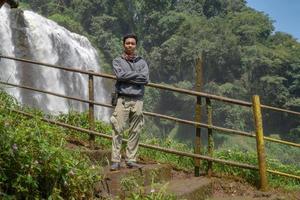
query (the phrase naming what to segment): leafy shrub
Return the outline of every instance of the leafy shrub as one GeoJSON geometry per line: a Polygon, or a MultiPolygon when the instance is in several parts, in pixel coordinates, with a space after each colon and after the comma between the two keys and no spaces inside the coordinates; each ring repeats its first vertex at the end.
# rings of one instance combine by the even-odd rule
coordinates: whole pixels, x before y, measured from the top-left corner
{"type": "Polygon", "coordinates": [[[129,196],[124,199],[129,200],[173,200],[177,199],[175,195],[171,194],[168,194],[166,190],[167,188],[167,184],[155,183],[154,182],[154,177],[152,177],[152,180],[150,193],[147,194],[145,191],[145,187],[142,186],[138,184],[136,179],[132,176],[128,177],[125,177],[121,179],[121,189],[125,197],[125,194],[129,193],[129,196]]]}
{"type": "Polygon", "coordinates": [[[93,186],[95,181],[100,178],[97,172],[98,170],[90,164],[88,160],[78,152],[69,150],[64,147],[66,143],[64,129],[49,125],[36,118],[32,119],[26,118],[8,110],[7,107],[16,107],[18,106],[12,98],[0,91],[0,164],[1,168],[0,173],[0,198],[33,199],[49,198],[56,199],[84,199],[91,198],[93,194],[93,186]]]}
{"type": "MultiPolygon", "coordinates": [[[[87,129],[89,129],[89,125],[88,112],[81,113],[73,111],[70,112],[66,114],[61,114],[58,116],[54,117],[54,120],[58,121],[75,126],[87,129]]],[[[94,130],[100,133],[111,134],[112,130],[112,129],[111,125],[101,121],[95,121],[94,124],[94,130]]],[[[70,137],[76,138],[82,140],[88,141],[89,137],[89,134],[78,131],[70,130],[66,130],[67,135],[70,137]]],[[[95,143],[98,147],[105,148],[110,148],[111,146],[111,141],[109,140],[98,137],[95,138],[95,143]]]]}
{"type": "MultiPolygon", "coordinates": [[[[223,150],[215,152],[215,157],[225,160],[235,161],[241,163],[251,164],[252,165],[257,166],[257,157],[255,153],[233,149],[229,149],[231,150],[223,150]]],[[[213,164],[213,171],[225,174],[232,175],[245,178],[247,181],[253,184],[257,184],[259,180],[259,176],[258,171],[251,170],[238,168],[239,167],[234,167],[226,165],[220,164],[213,164]]]]}

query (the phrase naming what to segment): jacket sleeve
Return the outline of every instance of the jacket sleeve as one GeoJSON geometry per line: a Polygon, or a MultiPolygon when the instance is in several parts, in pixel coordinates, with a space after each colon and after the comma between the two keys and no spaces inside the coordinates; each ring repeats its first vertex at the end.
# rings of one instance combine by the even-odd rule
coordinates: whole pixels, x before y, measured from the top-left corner
{"type": "Polygon", "coordinates": [[[147,63],[144,61],[143,67],[141,69],[138,73],[138,74],[137,78],[133,80],[134,83],[141,84],[145,85],[148,84],[149,80],[149,69],[147,63]]]}
{"type": "Polygon", "coordinates": [[[116,59],[114,59],[112,65],[113,63],[113,70],[118,80],[123,81],[131,81],[137,79],[137,77],[140,75],[136,72],[134,71],[126,71],[121,65],[121,64],[120,60],[116,59]]]}

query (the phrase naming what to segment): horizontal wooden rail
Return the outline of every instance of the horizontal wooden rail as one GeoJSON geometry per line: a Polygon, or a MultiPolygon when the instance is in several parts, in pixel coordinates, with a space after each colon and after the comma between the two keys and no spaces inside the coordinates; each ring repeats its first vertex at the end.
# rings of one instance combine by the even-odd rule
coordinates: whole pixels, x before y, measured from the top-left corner
{"type": "MultiPolygon", "coordinates": [[[[219,159],[213,158],[206,156],[191,153],[179,151],[177,150],[164,148],[159,146],[141,143],[139,143],[139,147],[140,146],[147,148],[158,150],[169,153],[175,154],[181,156],[185,156],[193,158],[198,158],[225,164],[237,167],[239,167],[247,169],[258,170],[258,168],[257,167],[252,165],[235,162],[219,159]]],[[[103,133],[99,133],[99,132],[79,127],[64,123],[49,119],[45,118],[39,117],[39,119],[45,122],[56,125],[61,126],[65,128],[67,128],[78,131],[83,132],[97,136],[103,137],[107,139],[112,139],[112,136],[103,133]]],[[[13,112],[32,118],[36,118],[36,116],[32,114],[17,110],[16,109],[6,108],[7,109],[13,112]]],[[[122,140],[122,141],[126,142],[129,140],[123,139],[122,140]]]]}
{"type": "Polygon", "coordinates": [[[82,70],[74,68],[64,67],[56,65],[39,62],[25,59],[18,58],[7,56],[0,55],[0,58],[3,58],[18,61],[22,62],[29,63],[41,66],[44,66],[61,70],[65,70],[66,71],[79,73],[89,75],[93,75],[105,78],[114,79],[116,79],[115,76],[103,73],[97,73],[95,72],[82,70]]]}
{"type": "MultiPolygon", "coordinates": [[[[206,97],[212,99],[235,104],[248,107],[251,107],[252,105],[250,102],[224,97],[210,94],[201,92],[198,92],[190,90],[178,88],[171,86],[162,85],[162,84],[149,83],[148,86],[156,88],[163,89],[184,94],[186,94],[196,96],[206,97]]],[[[112,75],[103,73],[92,72],[73,68],[64,67],[56,65],[39,62],[30,60],[6,56],[0,54],[0,58],[2,58],[23,62],[45,66],[57,69],[80,73],[90,75],[92,75],[104,78],[112,79],[116,80],[116,77],[112,75]]],[[[265,105],[263,105],[260,107],[267,109],[298,115],[300,115],[300,112],[284,109],[279,108],[265,105]]]]}
{"type": "MultiPolygon", "coordinates": [[[[144,111],[143,113],[148,116],[157,117],[178,122],[185,124],[196,126],[199,126],[205,128],[210,128],[213,130],[219,131],[225,134],[232,134],[244,136],[253,138],[257,137],[253,133],[247,132],[231,129],[215,126],[213,126],[203,123],[187,120],[182,119],[169,116],[156,113],[155,113],[144,111]]],[[[52,95],[55,96],[69,99],[79,101],[85,103],[93,104],[98,106],[102,106],[110,108],[114,108],[111,104],[101,103],[93,101],[91,101],[76,97],[72,97],[56,93],[43,90],[34,88],[32,87],[19,85],[0,81],[0,84],[12,86],[39,92],[52,95]]],[[[296,147],[300,147],[300,144],[290,142],[273,138],[265,136],[264,137],[265,140],[273,142],[287,145],[296,147]]]]}
{"type": "Polygon", "coordinates": [[[267,169],[267,173],[268,172],[275,175],[283,176],[296,179],[300,180],[300,176],[290,174],[286,173],[273,170],[267,169]]]}
{"type": "Polygon", "coordinates": [[[72,97],[56,93],[44,90],[38,89],[32,87],[21,85],[14,84],[1,81],[0,80],[0,84],[7,85],[20,88],[34,91],[43,93],[48,94],[59,97],[82,102],[87,103],[91,103],[95,105],[107,107],[113,108],[113,106],[109,104],[101,103],[93,101],[87,100],[80,98],[76,97],[72,97]]]}
{"type": "Polygon", "coordinates": [[[300,112],[290,110],[274,107],[265,105],[261,105],[262,108],[271,110],[275,111],[284,112],[291,114],[300,115],[300,112]]]}
{"type": "MultiPolygon", "coordinates": [[[[224,164],[235,167],[238,167],[246,169],[254,170],[258,171],[258,167],[253,165],[241,163],[220,159],[210,157],[187,152],[177,151],[179,150],[170,149],[154,145],[153,145],[141,143],[139,145],[142,147],[156,150],[168,153],[174,154],[180,156],[184,156],[192,158],[197,158],[218,163],[224,164]]],[[[41,120],[48,123],[60,126],[66,128],[78,131],[83,132],[108,139],[112,140],[112,136],[106,134],[91,130],[78,127],[53,120],[45,118],[39,117],[37,117],[41,120]]],[[[300,176],[290,174],[277,171],[273,170],[267,170],[269,173],[295,179],[300,180],[300,176]]],[[[8,108],[4,108],[14,112],[32,118],[36,118],[36,116],[26,112],[14,109],[8,108]]],[[[124,142],[127,142],[129,140],[123,139],[124,142]]]]}
{"type": "Polygon", "coordinates": [[[300,147],[300,144],[286,141],[270,137],[266,136],[264,136],[264,140],[277,143],[283,144],[295,147],[300,147]]]}
{"type": "MultiPolygon", "coordinates": [[[[190,95],[207,97],[213,99],[222,101],[230,103],[239,104],[239,105],[251,107],[251,103],[249,102],[238,100],[233,99],[225,97],[218,96],[205,93],[188,90],[159,84],[149,83],[148,86],[171,91],[190,95]]],[[[104,78],[112,79],[116,80],[115,76],[103,73],[94,72],[82,70],[74,68],[63,67],[61,66],[50,64],[35,61],[24,59],[7,56],[0,55],[0,57],[17,61],[29,63],[48,67],[67,71],[80,73],[88,75],[92,75],[104,78]]]]}

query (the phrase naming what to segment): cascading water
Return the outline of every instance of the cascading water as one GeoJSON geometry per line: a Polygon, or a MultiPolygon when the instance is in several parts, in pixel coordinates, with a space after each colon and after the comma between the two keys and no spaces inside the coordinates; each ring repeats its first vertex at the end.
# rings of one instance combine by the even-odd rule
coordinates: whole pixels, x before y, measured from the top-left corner
{"type": "MultiPolygon", "coordinates": [[[[45,63],[53,64],[76,69],[86,70],[100,71],[98,60],[97,52],[91,45],[87,38],[71,32],[60,26],[54,22],[30,11],[11,10],[3,6],[0,10],[0,48],[1,54],[5,55],[30,59],[45,63]]],[[[31,64],[2,59],[0,63],[1,73],[0,77],[2,82],[3,81],[19,84],[70,96],[88,99],[88,79],[87,75],[34,65],[31,64]]],[[[13,95],[23,104],[33,106],[52,113],[67,112],[70,110],[83,111],[87,109],[88,105],[70,100],[27,90],[14,88],[6,90],[13,95]]],[[[105,102],[107,95],[103,85],[103,81],[99,78],[95,76],[95,102],[105,102]]],[[[97,117],[107,121],[108,110],[97,106],[97,117]]]]}
{"type": "MultiPolygon", "coordinates": [[[[3,6],[3,7],[0,11],[0,53],[4,55],[13,55],[14,51],[14,45],[12,42],[12,33],[10,27],[10,22],[8,9],[4,8],[6,6],[3,6]]],[[[16,63],[13,61],[4,59],[0,61],[0,65],[1,69],[0,78],[3,81],[7,82],[11,81],[17,84],[20,82],[16,79],[16,63]]],[[[13,93],[16,98],[18,99],[20,98],[19,94],[19,90],[14,88],[10,88],[10,93],[13,93]]]]}

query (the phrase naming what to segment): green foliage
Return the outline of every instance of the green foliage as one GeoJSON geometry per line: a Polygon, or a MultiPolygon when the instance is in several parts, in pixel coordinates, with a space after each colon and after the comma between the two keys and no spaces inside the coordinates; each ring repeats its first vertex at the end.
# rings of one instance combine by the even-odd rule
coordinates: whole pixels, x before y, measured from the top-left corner
{"type": "MultiPolygon", "coordinates": [[[[268,177],[271,187],[280,187],[284,186],[287,189],[299,189],[300,187],[300,181],[292,178],[288,179],[284,177],[278,175],[270,174],[269,172],[268,177]]],[[[283,172],[289,174],[293,174],[297,176],[299,176],[300,174],[299,166],[292,165],[288,165],[282,164],[279,160],[275,159],[268,159],[267,161],[268,169],[277,170],[275,171],[283,172]]]]}
{"type": "Polygon", "coordinates": [[[274,29],[272,22],[267,16],[261,13],[253,11],[248,9],[242,12],[229,14],[230,24],[232,28],[234,34],[238,36],[240,41],[242,44],[251,45],[256,43],[257,41],[262,42],[268,38],[271,34],[274,29]]]}
{"type": "Polygon", "coordinates": [[[290,130],[292,131],[288,133],[286,137],[287,138],[291,139],[291,141],[294,141],[296,143],[300,143],[300,126],[297,127],[293,129],[290,130]]]}
{"type": "MultiPolygon", "coordinates": [[[[171,84],[180,87],[188,86],[191,90],[195,84],[195,62],[199,55],[204,52],[204,91],[212,93],[249,101],[254,93],[260,95],[263,103],[285,108],[299,110],[298,99],[300,88],[299,76],[300,72],[300,45],[295,38],[287,34],[274,31],[273,21],[265,14],[247,7],[245,0],[191,0],[177,1],[171,0],[159,1],[134,0],[130,1],[112,0],[65,0],[61,1],[53,0],[48,1],[24,0],[24,5],[30,5],[32,9],[47,16],[73,31],[87,35],[98,49],[101,56],[101,62],[106,71],[111,72],[111,60],[122,52],[122,35],[134,31],[140,38],[138,46],[140,54],[144,56],[150,65],[150,76],[152,82],[171,84]]],[[[189,119],[193,118],[193,106],[195,99],[188,99],[179,95],[157,93],[150,89],[147,93],[146,102],[147,111],[157,111],[189,119]],[[164,100],[171,99],[178,105],[183,108],[176,113],[166,105],[171,105],[164,100]]],[[[248,113],[244,110],[240,111],[236,108],[216,104],[217,108],[214,117],[214,124],[224,124],[232,128],[249,129],[248,113]],[[239,112],[235,117],[234,112],[239,112]]],[[[274,115],[267,111],[264,115],[267,122],[265,126],[268,133],[277,129],[277,134],[286,139],[294,139],[299,137],[292,135],[299,125],[299,121],[290,115],[283,116],[274,115]],[[278,122],[284,122],[285,126],[278,122]]],[[[158,121],[151,121],[154,126],[167,132],[174,130],[176,125],[162,124],[158,121]]],[[[182,135],[186,131],[179,128],[175,135],[182,135]]]]}
{"type": "Polygon", "coordinates": [[[144,110],[148,111],[152,111],[159,105],[157,105],[161,97],[160,98],[160,94],[158,90],[154,88],[148,87],[147,86],[145,90],[144,103],[144,110]]]}
{"type": "MultiPolygon", "coordinates": [[[[87,112],[82,112],[82,113],[75,111],[71,111],[66,114],[61,114],[53,118],[56,120],[67,124],[87,129],[89,129],[90,125],[89,124],[89,113],[87,112]]],[[[111,133],[111,127],[110,125],[98,120],[97,119],[94,123],[94,127],[98,132],[105,133],[111,133]]]]}
{"type": "MultiPolygon", "coordinates": [[[[234,149],[217,151],[214,156],[221,159],[235,161],[241,163],[245,163],[250,164],[256,166],[258,165],[256,152],[252,151],[241,151],[240,149],[236,149],[232,148],[234,149]]],[[[220,173],[224,173],[228,175],[232,175],[242,177],[246,179],[247,181],[256,185],[259,184],[259,176],[258,171],[247,170],[229,166],[221,164],[213,164],[213,170],[220,173]]],[[[293,179],[271,174],[268,174],[268,178],[269,184],[273,187],[279,187],[299,189],[299,184],[300,184],[299,180],[293,179]]],[[[291,174],[298,176],[300,175],[300,171],[298,166],[294,165],[286,165],[282,164],[278,159],[267,158],[267,163],[268,169],[275,170],[286,173],[291,174]]]]}
{"type": "Polygon", "coordinates": [[[114,24],[118,23],[117,18],[115,17],[103,14],[104,15],[93,17],[91,20],[91,30],[94,34],[95,39],[94,39],[96,44],[103,52],[107,61],[111,61],[114,57],[118,56],[122,50],[122,44],[121,37],[116,37],[114,33],[115,33],[119,32],[121,27],[120,26],[114,24]]]}
{"type": "MultiPolygon", "coordinates": [[[[286,165],[294,165],[298,167],[300,167],[300,151],[299,147],[294,147],[282,144],[272,143],[273,142],[268,142],[267,141],[266,146],[267,157],[275,159],[273,158],[275,158],[283,164],[286,165]]],[[[295,131],[293,134],[297,135],[295,131]]],[[[275,138],[277,137],[273,136],[271,137],[275,137],[275,138]]]]}
{"type": "MultiPolygon", "coordinates": [[[[65,114],[61,114],[55,117],[51,116],[55,120],[68,124],[86,129],[89,129],[90,125],[89,126],[89,121],[88,112],[81,113],[74,111],[70,111],[69,113],[65,114]]],[[[70,130],[71,129],[68,129],[64,130],[67,136],[67,138],[77,139],[81,141],[88,141],[89,139],[89,134],[78,131],[70,130]]],[[[106,124],[106,123],[95,119],[94,124],[94,130],[100,133],[108,134],[112,134],[112,129],[110,124],[106,124]]],[[[100,137],[96,137],[95,139],[95,143],[98,149],[99,148],[110,148],[111,144],[111,141],[100,137]]]]}
{"type": "MultiPolygon", "coordinates": [[[[251,165],[257,166],[257,157],[255,153],[246,151],[242,151],[237,149],[229,149],[231,150],[227,150],[219,151],[215,153],[215,157],[217,157],[221,159],[233,161],[236,161],[240,163],[253,164],[251,165]]],[[[214,164],[213,166],[213,170],[217,172],[224,173],[228,175],[232,175],[245,178],[248,182],[252,183],[257,185],[259,180],[259,175],[257,171],[254,171],[228,166],[221,164],[214,164]]]]}
{"type": "Polygon", "coordinates": [[[63,129],[45,123],[36,118],[30,119],[14,113],[7,109],[9,107],[16,107],[13,99],[1,91],[0,96],[1,107],[0,108],[0,164],[1,168],[0,173],[0,198],[7,196],[18,199],[40,199],[44,198],[57,199],[74,199],[91,198],[93,194],[93,188],[94,182],[100,178],[96,168],[91,168],[91,162],[77,151],[71,151],[65,148],[65,134],[63,129]]]}
{"type": "Polygon", "coordinates": [[[27,3],[21,2],[20,1],[19,8],[24,9],[29,9],[30,7],[31,6],[27,3]]]}
{"type": "Polygon", "coordinates": [[[4,92],[2,88],[0,86],[0,105],[3,110],[4,107],[14,109],[12,108],[17,108],[19,106],[17,101],[13,96],[9,95],[5,92],[4,92]]]}
{"type": "Polygon", "coordinates": [[[84,34],[84,31],[80,23],[79,23],[70,17],[71,16],[66,15],[58,14],[57,13],[52,15],[48,18],[56,22],[60,25],[64,27],[73,32],[80,33],[80,34],[84,34]]]}
{"type": "Polygon", "coordinates": [[[126,177],[121,179],[121,189],[125,194],[129,192],[129,196],[124,199],[133,200],[173,200],[177,199],[176,196],[175,196],[171,194],[167,194],[166,189],[167,184],[154,183],[154,178],[152,178],[151,189],[150,193],[146,195],[145,189],[144,187],[138,184],[136,178],[134,177],[126,177]]]}
{"type": "MultiPolygon", "coordinates": [[[[151,159],[156,160],[159,162],[172,164],[175,167],[179,169],[192,169],[193,165],[193,159],[183,156],[179,156],[172,154],[162,152],[154,150],[146,149],[141,149],[139,155],[142,157],[150,158],[151,159]]],[[[185,152],[192,152],[192,151],[187,145],[177,142],[174,140],[170,138],[164,139],[166,140],[161,140],[157,138],[151,138],[150,140],[148,135],[147,137],[148,139],[143,140],[145,143],[154,145],[161,146],[165,148],[172,149],[185,152]]]]}

